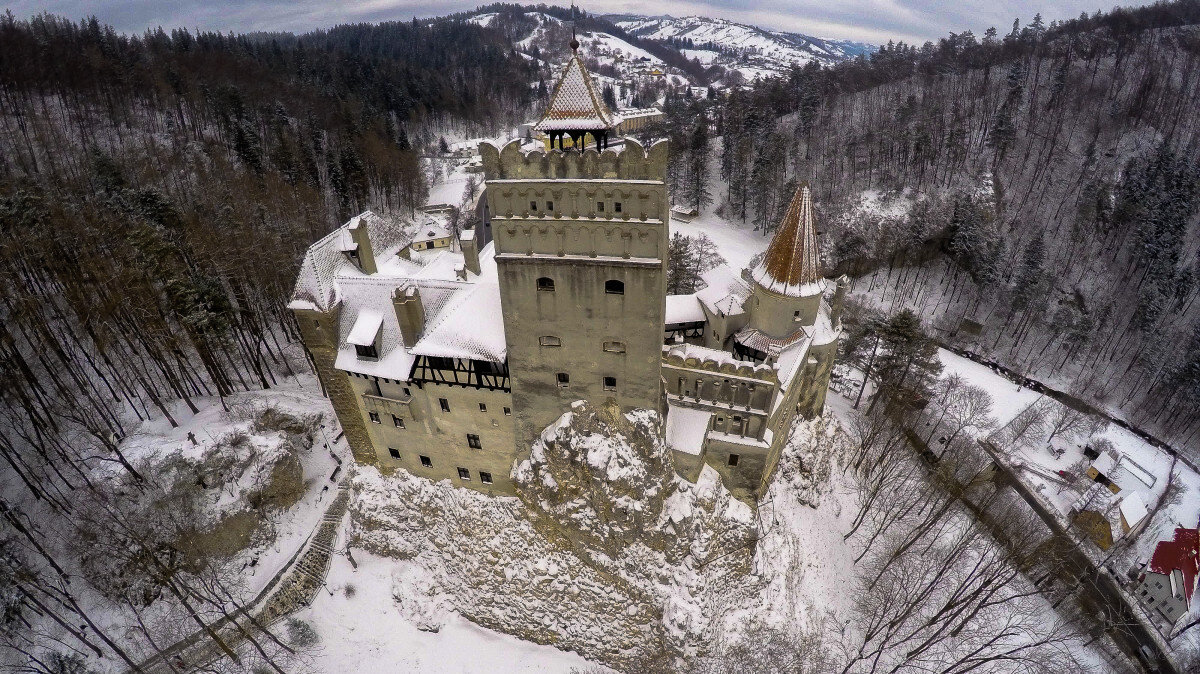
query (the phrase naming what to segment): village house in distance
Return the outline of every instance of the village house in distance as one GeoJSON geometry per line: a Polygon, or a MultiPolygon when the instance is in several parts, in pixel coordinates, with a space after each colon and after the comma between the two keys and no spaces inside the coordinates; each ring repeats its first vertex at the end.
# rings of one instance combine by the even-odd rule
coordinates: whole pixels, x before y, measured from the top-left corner
{"type": "MultiPolygon", "coordinates": [[[[523,153],[517,139],[502,147],[480,144],[492,240],[467,229],[458,240],[460,252],[413,239],[371,212],[361,214],[311,246],[304,259],[290,307],[357,460],[495,494],[514,494],[511,466],[529,453],[536,438],[576,401],[656,410],[666,418],[664,434],[679,474],[694,482],[705,463],[716,469],[732,493],[752,503],[769,485],[795,416],[813,417],[822,411],[840,329],[839,311],[846,284],[833,285],[821,277],[809,186],[799,187],[760,264],[742,274],[723,265],[704,274],[705,288],[690,296],[665,296],[669,226],[666,142],[647,147],[617,134],[621,120],[598,96],[573,42],[575,53],[565,66],[537,129],[555,141],[555,149],[523,153]]],[[[429,238],[427,226],[414,235],[429,238]]]]}

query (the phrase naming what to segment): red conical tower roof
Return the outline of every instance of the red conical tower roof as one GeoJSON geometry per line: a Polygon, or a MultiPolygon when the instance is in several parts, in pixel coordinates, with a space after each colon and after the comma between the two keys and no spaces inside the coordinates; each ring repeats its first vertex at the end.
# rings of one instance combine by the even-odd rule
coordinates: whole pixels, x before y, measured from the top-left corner
{"type": "Polygon", "coordinates": [[[825,285],[819,271],[819,252],[817,246],[811,194],[808,183],[802,183],[798,188],[766,252],[764,259],[752,272],[753,279],[766,289],[778,293],[793,296],[808,296],[822,292],[825,285]]]}

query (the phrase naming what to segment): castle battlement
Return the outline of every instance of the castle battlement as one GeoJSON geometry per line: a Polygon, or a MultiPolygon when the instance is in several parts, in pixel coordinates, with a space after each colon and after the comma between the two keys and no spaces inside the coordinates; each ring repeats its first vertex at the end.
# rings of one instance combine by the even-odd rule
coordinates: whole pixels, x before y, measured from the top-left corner
{"type": "Polygon", "coordinates": [[[571,180],[660,180],[665,176],[669,151],[668,141],[661,140],[652,144],[648,150],[635,140],[627,137],[621,148],[611,148],[599,151],[594,148],[544,151],[539,149],[526,153],[521,150],[521,142],[515,139],[501,147],[487,141],[481,142],[479,148],[485,173],[491,183],[498,180],[571,180]]]}

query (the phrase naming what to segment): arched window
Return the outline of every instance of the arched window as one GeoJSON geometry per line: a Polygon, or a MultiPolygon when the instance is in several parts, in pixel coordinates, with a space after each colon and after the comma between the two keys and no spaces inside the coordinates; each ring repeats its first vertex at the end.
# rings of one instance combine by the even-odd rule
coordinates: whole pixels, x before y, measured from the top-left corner
{"type": "Polygon", "coordinates": [[[609,280],[605,282],[605,292],[609,294],[624,295],[624,282],[617,280],[609,280]]]}
{"type": "Polygon", "coordinates": [[[555,288],[554,280],[548,277],[541,277],[537,279],[536,286],[538,291],[554,292],[555,288]]]}

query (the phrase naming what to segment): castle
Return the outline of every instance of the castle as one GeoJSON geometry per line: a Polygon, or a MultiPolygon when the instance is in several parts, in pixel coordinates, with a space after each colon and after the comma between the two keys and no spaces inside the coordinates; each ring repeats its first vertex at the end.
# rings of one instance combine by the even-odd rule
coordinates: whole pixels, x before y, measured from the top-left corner
{"type": "Polygon", "coordinates": [[[291,304],[307,349],[357,460],[495,494],[515,494],[509,471],[542,432],[577,400],[620,409],[653,408],[665,417],[664,433],[678,473],[694,482],[705,464],[717,470],[732,493],[752,503],[769,485],[796,414],[811,418],[822,410],[840,328],[839,314],[845,283],[831,284],[820,276],[811,197],[807,184],[799,187],[760,264],[740,275],[724,265],[704,274],[705,288],[691,295],[666,296],[669,213],[666,141],[645,148],[634,139],[613,137],[622,119],[604,105],[577,53],[566,64],[538,128],[559,148],[523,153],[517,140],[502,147],[481,143],[489,237],[467,229],[458,239],[460,251],[421,247],[372,212],[363,213],[311,246],[305,257],[291,304]]]}

